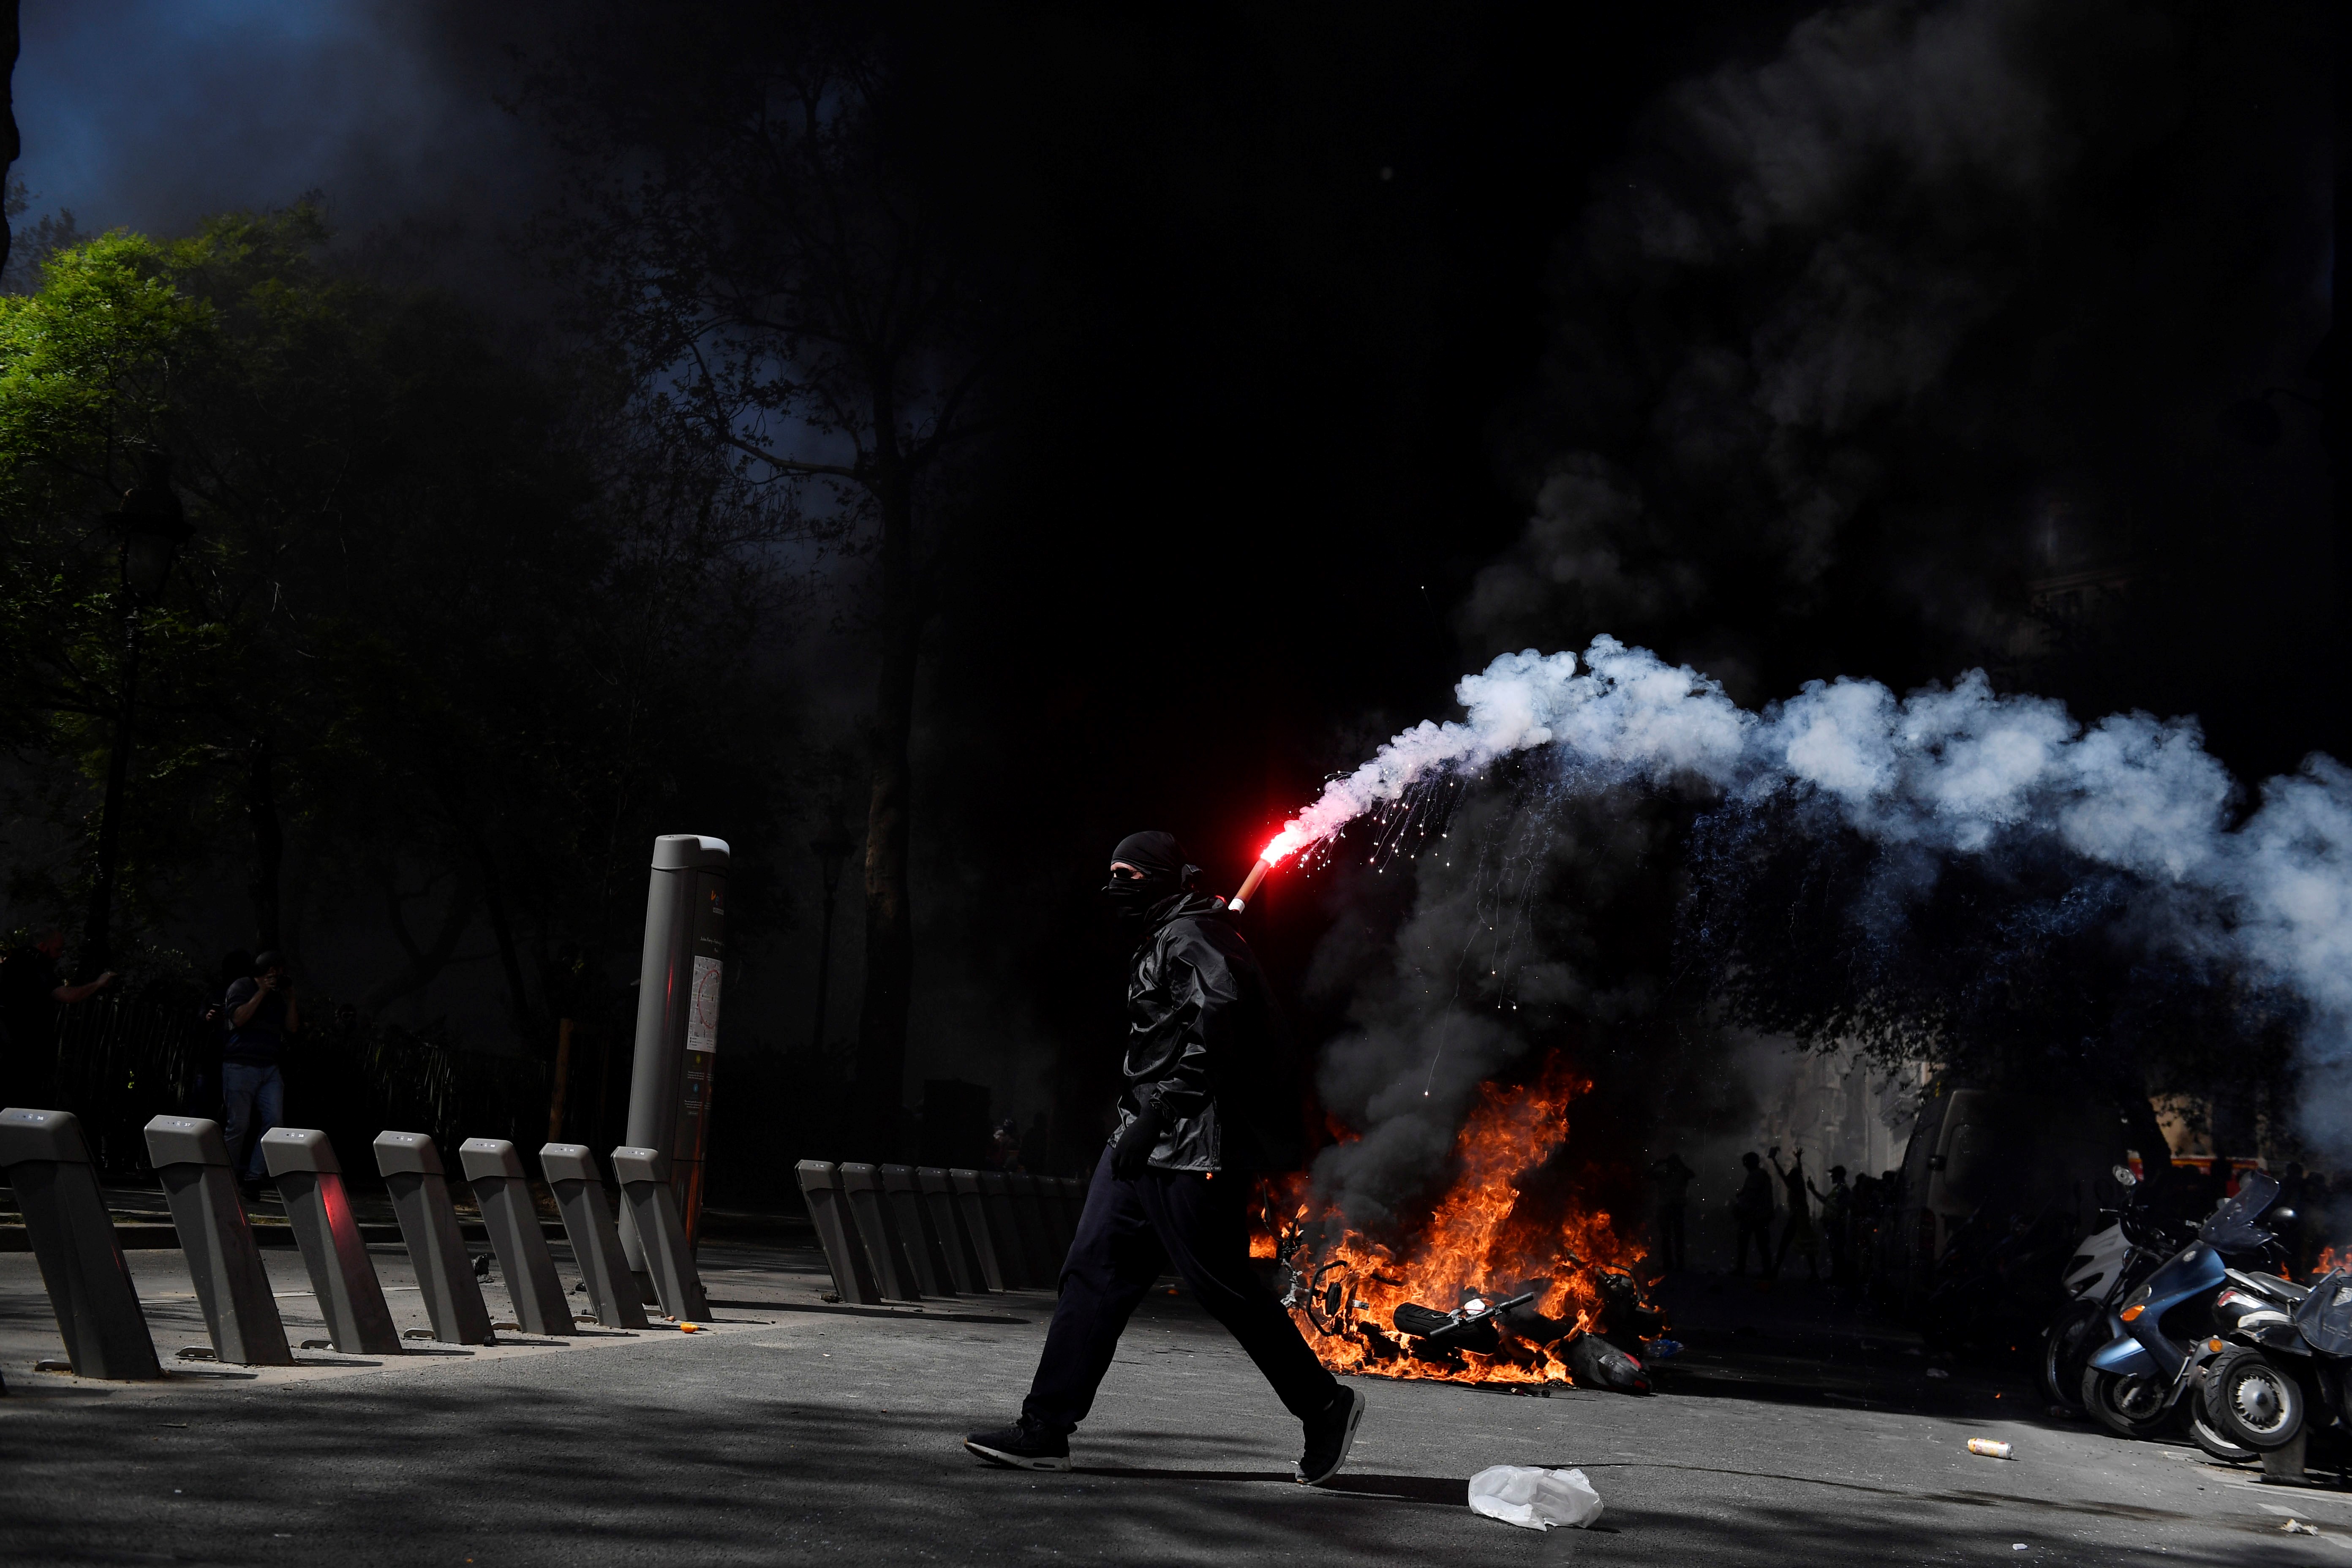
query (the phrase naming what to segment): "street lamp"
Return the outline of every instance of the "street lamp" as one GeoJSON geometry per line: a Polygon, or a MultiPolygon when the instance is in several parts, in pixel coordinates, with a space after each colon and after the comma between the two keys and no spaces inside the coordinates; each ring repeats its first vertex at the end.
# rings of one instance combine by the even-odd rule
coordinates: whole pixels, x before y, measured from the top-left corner
{"type": "Polygon", "coordinates": [[[820,957],[813,1045],[820,1055],[824,1047],[830,968],[830,957],[837,889],[845,859],[856,847],[837,823],[810,843],[810,849],[818,857],[824,898],[820,957]]]}
{"type": "Polygon", "coordinates": [[[121,817],[131,754],[140,648],[141,612],[158,602],[167,584],[176,554],[191,532],[181,503],[170,485],[170,455],[152,448],[143,455],[141,479],[125,492],[121,510],[101,516],[121,536],[120,569],[124,598],[124,644],[121,699],[101,811],[96,870],[79,961],[80,967],[92,977],[105,970],[110,960],[110,916],[120,854],[121,817]]]}

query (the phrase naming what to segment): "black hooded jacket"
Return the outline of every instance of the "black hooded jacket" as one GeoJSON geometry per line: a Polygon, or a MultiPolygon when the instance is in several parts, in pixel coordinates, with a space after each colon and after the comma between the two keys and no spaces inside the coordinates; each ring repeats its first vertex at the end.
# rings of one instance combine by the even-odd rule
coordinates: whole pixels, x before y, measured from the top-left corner
{"type": "Polygon", "coordinates": [[[1263,972],[1218,898],[1183,891],[1153,905],[1129,963],[1121,1131],[1136,1119],[1139,1093],[1161,1107],[1161,1135],[1149,1161],[1153,1168],[1174,1171],[1246,1172],[1296,1169],[1306,1153],[1303,1088],[1296,1055],[1263,972]]]}

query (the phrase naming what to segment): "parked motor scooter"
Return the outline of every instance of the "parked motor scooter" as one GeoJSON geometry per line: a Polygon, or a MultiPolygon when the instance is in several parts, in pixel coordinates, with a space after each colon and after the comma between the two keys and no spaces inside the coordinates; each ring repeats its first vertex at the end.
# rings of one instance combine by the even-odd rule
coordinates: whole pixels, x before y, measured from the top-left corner
{"type": "Polygon", "coordinates": [[[2110,1173],[2125,1193],[2123,1207],[2101,1211],[2105,1223],[2083,1240],[2065,1266],[2061,1286],[2069,1300],[2043,1331],[2037,1368],[2042,1392],[2053,1402],[2081,1411],[2083,1374],[2089,1355],[2112,1337],[2107,1326],[2110,1315],[2155,1268],[2180,1249],[2185,1238],[2151,1212],[2145,1202],[2146,1187],[2127,1165],[2116,1164],[2110,1173]]]}
{"type": "Polygon", "coordinates": [[[2218,1351],[2202,1383],[2201,1398],[2206,1414],[2224,1435],[2262,1452],[2284,1448],[2310,1427],[2352,1424],[2352,1276],[2339,1268],[2306,1289],[2256,1274],[2248,1280],[2231,1270],[2232,1287],[2223,1297],[2249,1295],[2241,1286],[2253,1286],[2252,1310],[2239,1314],[2223,1339],[2214,1341],[2218,1351]],[[2269,1288],[2282,1285],[2296,1297],[2282,1310],[2269,1288]]]}
{"type": "MultiPolygon", "coordinates": [[[[2214,1302],[2223,1284],[2230,1282],[2231,1261],[2255,1266],[2273,1261],[2277,1242],[2255,1223],[2278,1194],[2278,1184],[2263,1172],[2245,1173],[2236,1194],[2220,1204],[2200,1228],[2198,1237],[2151,1273],[2108,1318],[2114,1337],[2088,1358],[2081,1384],[2084,1405],[2101,1423],[2123,1436],[2155,1437],[2184,1412],[2183,1394],[2198,1386],[2198,1373],[2218,1355],[2214,1302]]],[[[2207,1451],[2235,1461],[2252,1458],[2251,1447],[2219,1430],[2200,1400],[2189,1400],[2185,1411],[2193,1436],[2207,1451]]]]}

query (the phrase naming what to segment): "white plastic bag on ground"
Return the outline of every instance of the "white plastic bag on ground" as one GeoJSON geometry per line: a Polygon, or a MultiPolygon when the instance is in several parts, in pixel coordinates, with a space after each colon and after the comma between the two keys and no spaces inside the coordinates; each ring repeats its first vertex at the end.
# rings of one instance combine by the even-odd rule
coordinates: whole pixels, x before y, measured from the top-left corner
{"type": "Polygon", "coordinates": [[[1478,1472],[1468,1482],[1468,1503],[1473,1511],[1515,1526],[1541,1531],[1561,1524],[1583,1529],[1597,1520],[1602,1512],[1602,1502],[1580,1469],[1555,1469],[1496,1465],[1478,1472]]]}

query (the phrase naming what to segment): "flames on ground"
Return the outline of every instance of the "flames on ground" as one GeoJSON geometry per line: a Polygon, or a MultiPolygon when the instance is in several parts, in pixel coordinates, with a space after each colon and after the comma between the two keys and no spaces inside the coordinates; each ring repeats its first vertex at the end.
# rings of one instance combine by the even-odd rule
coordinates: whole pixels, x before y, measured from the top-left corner
{"type": "Polygon", "coordinates": [[[1630,1272],[1640,1250],[1619,1238],[1606,1212],[1586,1207],[1555,1181],[1533,1181],[1567,1139],[1567,1106],[1588,1087],[1555,1057],[1538,1080],[1510,1088],[1487,1084],[1456,1141],[1454,1177],[1424,1219],[1388,1244],[1368,1239],[1313,1198],[1303,1177],[1268,1190],[1253,1252],[1280,1260],[1289,1271],[1287,1302],[1318,1358],[1333,1371],[1475,1383],[1574,1383],[1570,1355],[1581,1333],[1607,1327],[1620,1334],[1619,1349],[1661,1326],[1630,1272]],[[1396,1308],[1409,1303],[1444,1312],[1531,1294],[1531,1299],[1497,1316],[1502,1332],[1481,1336],[1492,1349],[1438,1347],[1398,1331],[1396,1308]]]}

